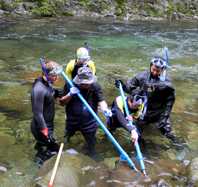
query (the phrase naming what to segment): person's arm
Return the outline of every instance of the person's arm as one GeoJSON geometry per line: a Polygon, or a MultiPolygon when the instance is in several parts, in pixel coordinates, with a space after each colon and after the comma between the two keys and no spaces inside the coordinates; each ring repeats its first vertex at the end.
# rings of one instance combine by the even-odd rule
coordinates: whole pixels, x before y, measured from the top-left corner
{"type": "Polygon", "coordinates": [[[125,118],[124,114],[120,108],[118,106],[115,100],[114,104],[113,109],[112,108],[113,113],[116,117],[122,127],[126,129],[127,131],[131,133],[131,131],[136,129],[135,125],[130,125],[128,120],[125,118]]]}
{"type": "Polygon", "coordinates": [[[92,85],[94,87],[92,87],[94,90],[94,95],[96,96],[96,100],[98,104],[98,107],[105,116],[106,117],[111,117],[112,115],[111,111],[108,107],[108,105],[104,98],[103,92],[101,86],[97,83],[96,83],[92,85]]]}
{"type": "Polygon", "coordinates": [[[36,121],[38,125],[38,126],[40,129],[47,128],[47,125],[44,118],[43,113],[43,109],[44,103],[45,93],[42,89],[40,86],[40,88],[36,87],[33,91],[32,100],[32,110],[34,118],[36,121]]]}
{"type": "Polygon", "coordinates": [[[68,89],[68,85],[65,85],[67,88],[64,88],[67,90],[65,92],[68,93],[59,99],[60,105],[63,105],[61,106],[68,104],[69,102],[72,98],[72,97],[80,92],[78,88],[76,87],[71,87],[69,90],[69,92],[67,91],[68,89]]]}
{"type": "Polygon", "coordinates": [[[64,96],[64,89],[56,88],[54,88],[54,97],[55,99],[58,98],[62,98],[60,97],[64,96]]]}
{"type": "Polygon", "coordinates": [[[121,82],[122,87],[124,91],[125,92],[129,94],[131,94],[133,91],[135,89],[139,87],[140,87],[140,81],[138,77],[138,76],[133,77],[135,78],[129,79],[128,79],[126,83],[121,80],[115,80],[115,85],[118,89],[121,82]]]}
{"type": "Polygon", "coordinates": [[[138,77],[136,75],[134,78],[127,80],[126,85],[127,86],[123,87],[124,91],[129,94],[131,94],[133,91],[134,90],[138,88],[139,86],[140,88],[140,81],[138,77]]]}

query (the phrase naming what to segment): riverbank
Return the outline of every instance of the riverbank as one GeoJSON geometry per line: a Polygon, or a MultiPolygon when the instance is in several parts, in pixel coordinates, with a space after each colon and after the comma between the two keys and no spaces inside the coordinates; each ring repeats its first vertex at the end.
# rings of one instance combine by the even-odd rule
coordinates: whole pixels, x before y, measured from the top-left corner
{"type": "Polygon", "coordinates": [[[198,20],[198,1],[188,0],[183,1],[173,0],[169,0],[158,1],[156,0],[144,1],[114,0],[101,0],[97,1],[89,0],[40,0],[0,0],[0,18],[7,17],[7,16],[12,17],[34,18],[35,17],[61,17],[63,16],[80,17],[105,18],[111,18],[117,20],[125,21],[136,20],[167,20],[171,21],[186,20],[198,20]]]}

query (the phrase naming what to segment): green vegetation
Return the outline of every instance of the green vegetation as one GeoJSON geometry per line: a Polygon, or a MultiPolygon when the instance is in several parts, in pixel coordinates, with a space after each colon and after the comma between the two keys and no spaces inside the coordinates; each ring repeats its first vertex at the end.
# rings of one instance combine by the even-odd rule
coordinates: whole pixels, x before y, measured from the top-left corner
{"type": "Polygon", "coordinates": [[[175,8],[173,3],[171,2],[173,1],[169,1],[168,7],[166,13],[169,18],[175,11],[175,8]]]}
{"type": "Polygon", "coordinates": [[[53,2],[54,1],[46,0],[37,0],[38,7],[34,8],[32,11],[32,13],[37,15],[40,16],[52,16],[56,15],[56,11],[55,10],[56,8],[53,2]]]}
{"type": "MultiPolygon", "coordinates": [[[[145,1],[147,0],[140,1],[136,0],[132,1],[124,0],[99,0],[95,1],[89,0],[34,0],[14,0],[8,1],[4,0],[0,0],[0,9],[11,12],[16,8],[22,3],[32,3],[31,9],[26,9],[34,15],[39,16],[55,16],[59,15],[70,16],[76,16],[72,13],[81,9],[85,12],[87,11],[100,14],[106,14],[111,10],[115,10],[114,14],[119,18],[123,18],[127,13],[131,13],[139,15],[157,17],[164,17],[165,14],[167,17],[171,17],[174,13],[174,12],[182,14],[188,16],[198,15],[198,9],[196,4],[193,0],[179,1],[175,2],[172,0],[168,0],[168,5],[159,0],[145,1]],[[65,8],[66,3],[68,3],[67,7],[65,8]],[[71,7],[68,6],[71,4],[71,7]]],[[[24,5],[25,9],[27,7],[24,5]]]]}
{"type": "Polygon", "coordinates": [[[126,3],[125,5],[126,1],[127,0],[115,0],[116,2],[116,16],[124,16],[126,12],[126,3]]]}

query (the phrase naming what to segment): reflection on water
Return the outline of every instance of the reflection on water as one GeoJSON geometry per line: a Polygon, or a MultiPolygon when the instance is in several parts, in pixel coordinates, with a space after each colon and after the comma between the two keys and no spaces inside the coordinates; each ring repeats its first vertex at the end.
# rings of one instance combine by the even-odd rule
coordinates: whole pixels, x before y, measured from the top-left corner
{"type": "MultiPolygon", "coordinates": [[[[197,126],[198,120],[198,101],[197,92],[198,88],[197,84],[198,76],[197,56],[198,46],[198,30],[196,24],[183,23],[167,26],[167,23],[130,23],[124,24],[107,21],[69,20],[38,20],[13,21],[0,25],[0,136],[0,165],[6,165],[8,172],[0,176],[0,180],[8,182],[9,178],[11,186],[21,186],[35,175],[36,167],[32,161],[34,153],[33,148],[33,140],[29,128],[31,118],[30,95],[31,84],[40,71],[38,60],[42,55],[55,60],[65,66],[66,62],[75,57],[74,51],[86,41],[89,42],[92,48],[91,55],[96,63],[98,80],[103,87],[108,103],[111,104],[112,100],[118,93],[114,86],[114,79],[119,78],[126,79],[149,67],[149,61],[152,56],[161,51],[161,47],[165,45],[170,49],[170,62],[172,67],[169,71],[176,87],[177,97],[172,116],[173,125],[177,135],[183,137],[187,143],[189,148],[184,151],[178,151],[171,147],[167,141],[156,131],[154,127],[149,127],[145,134],[146,147],[144,153],[147,158],[156,159],[160,158],[177,160],[189,159],[196,156],[198,152],[197,148],[198,142],[197,138],[198,134],[197,126]],[[23,173],[19,178],[15,172],[21,172],[23,173]]],[[[99,129],[98,140],[106,143],[97,145],[99,154],[104,158],[118,156],[109,142],[104,138],[103,133],[99,129]]],[[[64,108],[58,107],[55,121],[57,125],[55,130],[57,137],[61,140],[63,139],[64,119],[64,108]]],[[[128,152],[132,151],[126,134],[121,130],[114,135],[128,152]]],[[[74,137],[73,146],[79,145],[80,140],[74,137]]]]}

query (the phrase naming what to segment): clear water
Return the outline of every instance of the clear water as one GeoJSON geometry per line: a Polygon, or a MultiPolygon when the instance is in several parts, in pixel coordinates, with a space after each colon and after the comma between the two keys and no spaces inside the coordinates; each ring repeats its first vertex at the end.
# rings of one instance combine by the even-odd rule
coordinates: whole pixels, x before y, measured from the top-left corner
{"type": "MultiPolygon", "coordinates": [[[[24,20],[7,21],[2,20],[0,24],[0,136],[0,165],[8,167],[8,172],[4,173],[0,173],[0,179],[2,186],[26,186],[26,183],[36,175],[37,168],[33,162],[34,152],[33,145],[34,141],[29,128],[32,114],[31,115],[30,92],[32,83],[36,76],[40,74],[40,67],[38,61],[41,56],[52,59],[65,66],[69,59],[74,58],[76,48],[80,47],[85,41],[89,42],[92,48],[91,55],[96,64],[98,80],[102,86],[107,100],[110,106],[113,99],[119,93],[114,86],[114,78],[126,79],[132,77],[137,73],[146,69],[149,67],[149,62],[152,56],[161,52],[161,48],[165,45],[169,48],[170,54],[170,62],[172,67],[169,71],[175,85],[177,96],[172,115],[173,127],[177,135],[183,137],[187,143],[189,148],[185,150],[180,151],[170,148],[170,144],[157,131],[154,127],[149,126],[145,134],[147,149],[144,153],[147,158],[154,159],[175,159],[180,160],[194,158],[198,153],[198,129],[197,125],[198,121],[198,98],[197,94],[198,86],[198,65],[197,61],[198,55],[198,27],[197,23],[183,23],[171,24],[164,22],[149,22],[118,23],[106,20],[78,20],[69,18],[64,20],[58,19],[24,20]]],[[[56,120],[56,127],[55,134],[61,142],[64,134],[64,109],[57,105],[56,120]]],[[[98,153],[104,158],[117,156],[117,155],[110,143],[97,144],[98,153]]],[[[130,146],[127,134],[121,130],[116,133],[116,137],[126,150],[130,151],[130,146]]],[[[72,141],[73,147],[81,144],[81,135],[72,141]]],[[[106,141],[101,130],[99,130],[98,137],[99,142],[106,141]]]]}

